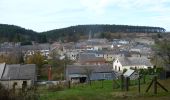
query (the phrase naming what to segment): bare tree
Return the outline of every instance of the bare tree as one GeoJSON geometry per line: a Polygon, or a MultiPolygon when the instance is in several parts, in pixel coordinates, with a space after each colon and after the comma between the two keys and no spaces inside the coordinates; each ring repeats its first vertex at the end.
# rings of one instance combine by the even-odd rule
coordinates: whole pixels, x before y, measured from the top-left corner
{"type": "Polygon", "coordinates": [[[165,68],[165,70],[170,70],[170,40],[162,40],[164,41],[159,41],[158,43],[157,50],[156,54],[159,55],[157,56],[161,58],[164,64],[165,68]]]}
{"type": "Polygon", "coordinates": [[[91,85],[91,76],[93,72],[94,69],[88,66],[87,66],[85,67],[84,68],[84,73],[87,77],[87,79],[90,85],[91,85]]]}

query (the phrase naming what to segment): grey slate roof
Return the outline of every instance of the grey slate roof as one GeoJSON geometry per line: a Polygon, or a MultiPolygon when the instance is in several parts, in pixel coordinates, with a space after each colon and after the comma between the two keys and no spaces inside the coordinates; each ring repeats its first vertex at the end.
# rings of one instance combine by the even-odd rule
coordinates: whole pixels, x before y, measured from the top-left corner
{"type": "Polygon", "coordinates": [[[36,68],[35,64],[29,64],[23,65],[17,64],[13,64],[11,65],[6,65],[6,67],[4,71],[4,73],[1,79],[4,80],[11,79],[15,79],[13,80],[17,79],[19,80],[22,79],[20,80],[25,79],[31,79],[32,81],[36,81],[36,68]]]}
{"type": "Polygon", "coordinates": [[[6,53],[9,52],[15,52],[13,51],[17,52],[21,51],[21,48],[17,47],[6,48],[4,47],[0,47],[0,52],[6,53]]]}
{"type": "Polygon", "coordinates": [[[96,57],[95,54],[91,53],[83,53],[79,54],[78,62],[83,64],[84,63],[90,61],[104,61],[106,60],[102,57],[96,57]]]}
{"type": "Polygon", "coordinates": [[[11,65],[6,65],[6,68],[3,75],[2,79],[10,79],[8,78],[13,79],[18,79],[19,77],[19,70],[20,64],[15,64],[11,65]]]}
{"type": "Polygon", "coordinates": [[[105,64],[103,65],[67,65],[66,72],[68,74],[81,74],[85,73],[86,69],[93,70],[91,71],[96,73],[99,72],[112,72],[112,65],[105,64]]]}
{"type": "Polygon", "coordinates": [[[20,71],[19,78],[22,79],[34,79],[35,76],[36,78],[36,68],[35,64],[27,64],[25,65],[21,65],[20,67],[20,71]]]}
{"type": "Polygon", "coordinates": [[[1,63],[0,66],[0,80],[2,76],[5,68],[5,63],[1,63]]]}
{"type": "Polygon", "coordinates": [[[67,65],[66,72],[66,74],[67,78],[72,77],[72,78],[75,77],[87,77],[87,74],[90,74],[90,80],[97,80],[104,79],[109,80],[116,79],[116,77],[115,73],[112,69],[112,65],[104,64],[106,65],[67,65]],[[91,71],[90,72],[90,73],[87,72],[91,71]]]}
{"type": "Polygon", "coordinates": [[[138,65],[142,65],[151,66],[149,67],[153,66],[148,58],[144,57],[120,57],[118,58],[119,62],[123,65],[121,66],[125,66],[138,65]]]}
{"type": "Polygon", "coordinates": [[[25,51],[30,50],[49,50],[50,48],[50,44],[46,43],[48,44],[43,44],[29,45],[21,46],[21,49],[25,51]]]}

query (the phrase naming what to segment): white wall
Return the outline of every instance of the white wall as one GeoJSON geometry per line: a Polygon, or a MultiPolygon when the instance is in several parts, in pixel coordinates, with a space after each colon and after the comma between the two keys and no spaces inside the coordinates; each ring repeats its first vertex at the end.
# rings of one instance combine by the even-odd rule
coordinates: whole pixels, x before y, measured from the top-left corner
{"type": "Polygon", "coordinates": [[[4,87],[8,89],[12,89],[13,87],[14,82],[15,83],[18,84],[14,87],[17,89],[21,89],[22,87],[23,81],[26,81],[27,82],[27,86],[28,88],[31,87],[32,83],[31,84],[31,80],[8,80],[10,81],[7,80],[5,81],[0,81],[0,82],[4,87]]]}
{"type": "Polygon", "coordinates": [[[154,68],[153,67],[153,66],[140,65],[126,66],[122,66],[118,59],[117,59],[113,61],[113,70],[123,72],[123,69],[128,69],[137,67],[135,68],[139,69],[148,69],[148,67],[154,68]],[[120,71],[119,69],[120,66],[120,71]]]}
{"type": "Polygon", "coordinates": [[[117,59],[113,61],[113,70],[117,71],[123,71],[122,65],[121,64],[118,59],[117,59]],[[120,69],[121,70],[119,70],[119,69],[120,69]]]}

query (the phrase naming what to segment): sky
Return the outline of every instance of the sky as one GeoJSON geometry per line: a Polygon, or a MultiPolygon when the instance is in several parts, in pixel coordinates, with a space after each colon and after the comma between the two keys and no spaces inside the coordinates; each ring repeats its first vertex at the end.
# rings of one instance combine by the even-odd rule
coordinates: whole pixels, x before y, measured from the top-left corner
{"type": "Polygon", "coordinates": [[[150,26],[162,27],[166,29],[168,31],[170,31],[170,0],[0,0],[0,23],[3,24],[10,24],[19,26],[23,27],[27,29],[31,29],[38,32],[48,31],[49,30],[62,28],[72,26],[78,25],[95,24],[110,24],[127,25],[150,26]]]}

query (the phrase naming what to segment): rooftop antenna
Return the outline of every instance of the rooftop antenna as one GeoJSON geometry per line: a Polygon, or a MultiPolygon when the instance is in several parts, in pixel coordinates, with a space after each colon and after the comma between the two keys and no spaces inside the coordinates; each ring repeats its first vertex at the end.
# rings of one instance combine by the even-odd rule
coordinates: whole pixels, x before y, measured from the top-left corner
{"type": "Polygon", "coordinates": [[[89,32],[89,40],[91,40],[92,36],[91,37],[92,33],[91,35],[91,29],[89,32]]]}

